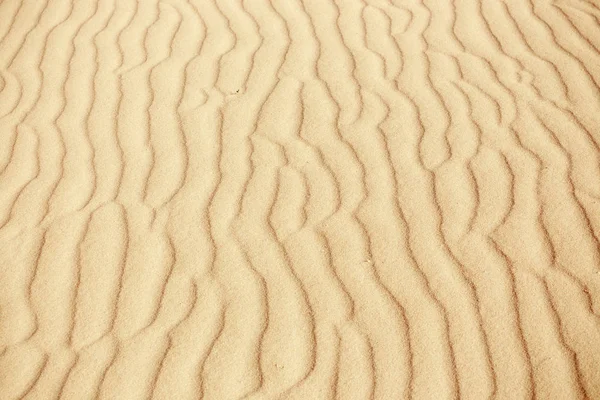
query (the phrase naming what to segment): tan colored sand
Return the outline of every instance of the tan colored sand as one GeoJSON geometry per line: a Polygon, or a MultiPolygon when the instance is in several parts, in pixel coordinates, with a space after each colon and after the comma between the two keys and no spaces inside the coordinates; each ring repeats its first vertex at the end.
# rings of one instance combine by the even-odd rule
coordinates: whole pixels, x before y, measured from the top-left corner
{"type": "Polygon", "coordinates": [[[600,399],[600,2],[590,0],[0,0],[0,400],[27,399],[206,399],[384,399],[600,399]]]}

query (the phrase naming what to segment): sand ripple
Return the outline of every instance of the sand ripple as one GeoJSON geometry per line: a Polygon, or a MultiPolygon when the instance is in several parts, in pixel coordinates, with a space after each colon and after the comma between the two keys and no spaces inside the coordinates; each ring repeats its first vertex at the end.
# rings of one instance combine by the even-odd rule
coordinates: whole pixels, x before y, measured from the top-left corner
{"type": "Polygon", "coordinates": [[[272,0],[0,0],[0,400],[25,399],[436,399],[600,399],[600,4],[594,0],[272,0]]]}

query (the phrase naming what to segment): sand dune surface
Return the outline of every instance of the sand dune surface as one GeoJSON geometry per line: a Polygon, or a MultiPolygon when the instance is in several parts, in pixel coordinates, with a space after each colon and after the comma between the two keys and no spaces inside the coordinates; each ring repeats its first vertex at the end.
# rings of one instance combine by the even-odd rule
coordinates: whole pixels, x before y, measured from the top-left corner
{"type": "Polygon", "coordinates": [[[600,399],[600,2],[587,0],[0,0],[0,400],[27,399],[117,400],[358,399],[600,399]]]}

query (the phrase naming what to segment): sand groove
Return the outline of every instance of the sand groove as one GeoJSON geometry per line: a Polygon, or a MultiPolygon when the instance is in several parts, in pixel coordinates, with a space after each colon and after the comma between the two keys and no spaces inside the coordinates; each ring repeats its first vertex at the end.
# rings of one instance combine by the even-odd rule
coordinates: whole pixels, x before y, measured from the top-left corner
{"type": "Polygon", "coordinates": [[[0,8],[0,400],[29,399],[600,399],[600,4],[592,0],[271,0],[2,0],[0,8]]]}

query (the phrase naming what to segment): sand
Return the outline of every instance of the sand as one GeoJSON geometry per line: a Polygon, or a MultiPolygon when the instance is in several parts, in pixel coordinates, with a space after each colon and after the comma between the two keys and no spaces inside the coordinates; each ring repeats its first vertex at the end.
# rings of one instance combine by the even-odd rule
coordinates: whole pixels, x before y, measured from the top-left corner
{"type": "Polygon", "coordinates": [[[600,399],[600,2],[591,0],[4,0],[0,2],[0,399],[118,399],[300,399],[600,399]]]}

